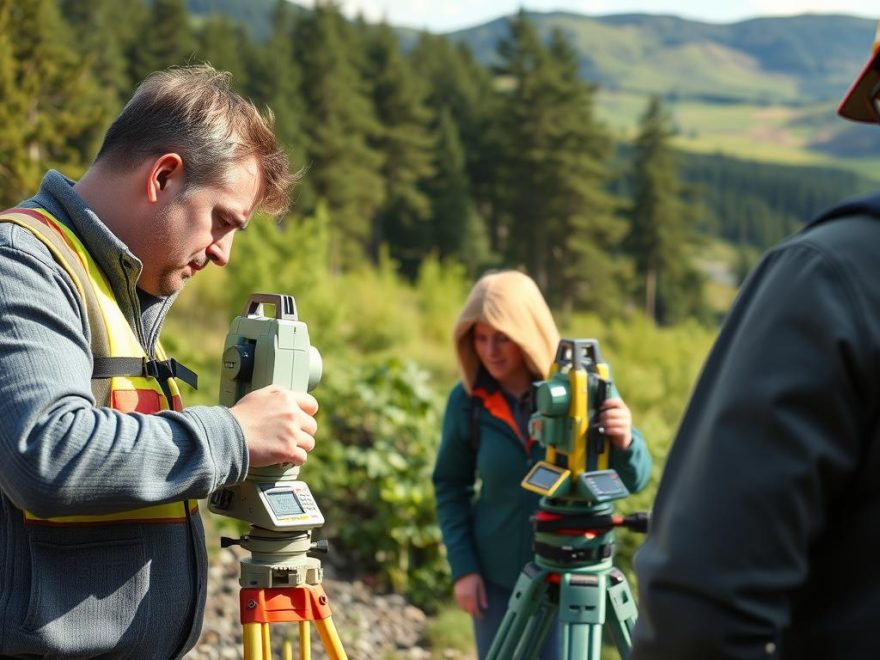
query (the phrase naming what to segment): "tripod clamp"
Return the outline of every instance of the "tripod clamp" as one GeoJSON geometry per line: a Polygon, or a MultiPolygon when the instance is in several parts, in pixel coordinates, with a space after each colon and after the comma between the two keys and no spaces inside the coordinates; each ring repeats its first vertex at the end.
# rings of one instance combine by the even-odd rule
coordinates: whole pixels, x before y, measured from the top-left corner
{"type": "Polygon", "coordinates": [[[649,514],[642,512],[636,513],[625,516],[618,514],[577,514],[563,515],[539,510],[531,519],[536,532],[555,532],[563,534],[593,534],[597,535],[608,532],[615,527],[624,527],[632,531],[644,533],[648,532],[649,514]]]}
{"type": "MultiPolygon", "coordinates": [[[[251,538],[250,536],[245,535],[237,539],[226,537],[220,537],[220,544],[221,548],[225,548],[237,545],[247,549],[247,545],[251,538]]],[[[311,543],[307,552],[316,552],[325,554],[329,553],[329,541],[322,539],[311,543]]]]}

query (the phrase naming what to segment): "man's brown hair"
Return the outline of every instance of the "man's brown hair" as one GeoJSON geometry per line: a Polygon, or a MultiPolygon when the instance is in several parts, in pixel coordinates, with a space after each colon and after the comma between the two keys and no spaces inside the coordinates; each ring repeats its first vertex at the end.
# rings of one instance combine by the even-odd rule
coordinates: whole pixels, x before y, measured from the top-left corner
{"type": "Polygon", "coordinates": [[[231,165],[251,156],[257,159],[262,177],[263,188],[260,206],[265,212],[277,216],[286,212],[289,202],[289,190],[295,179],[290,173],[287,154],[279,147],[274,131],[274,118],[270,109],[264,115],[249,101],[230,88],[231,75],[206,64],[173,68],[153,73],[142,82],[107,132],[96,160],[105,159],[116,167],[135,167],[147,158],[176,151],[183,159],[187,187],[198,187],[222,183],[231,165]]]}

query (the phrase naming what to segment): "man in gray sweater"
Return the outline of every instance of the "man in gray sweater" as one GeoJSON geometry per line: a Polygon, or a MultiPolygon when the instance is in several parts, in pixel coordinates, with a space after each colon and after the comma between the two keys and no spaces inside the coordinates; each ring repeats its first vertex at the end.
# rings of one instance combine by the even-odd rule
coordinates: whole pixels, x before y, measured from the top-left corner
{"type": "MultiPolygon", "coordinates": [[[[640,589],[640,614],[634,633],[632,660],[807,659],[869,660],[880,656],[876,632],[880,623],[880,277],[880,194],[849,201],[827,212],[767,254],[745,282],[704,367],[670,452],[655,502],[650,531],[635,560],[640,589]]],[[[841,104],[839,114],[856,121],[877,122],[880,117],[880,29],[872,56],[841,104]]]]}
{"type": "Polygon", "coordinates": [[[219,487],[243,481],[249,468],[288,462],[302,465],[314,445],[316,402],[312,396],[271,386],[248,394],[232,407],[212,406],[182,407],[174,376],[184,372],[164,355],[157,339],[167,311],[186,280],[210,263],[223,266],[228,262],[234,236],[258,207],[275,214],[285,211],[291,179],[286,156],[277,145],[271,121],[229,88],[229,75],[201,65],[159,72],[145,80],[108,131],[97,159],[77,183],[52,170],[46,174],[38,194],[0,216],[0,585],[0,657],[175,659],[193,647],[200,633],[206,590],[206,551],[197,502],[219,487]]]}

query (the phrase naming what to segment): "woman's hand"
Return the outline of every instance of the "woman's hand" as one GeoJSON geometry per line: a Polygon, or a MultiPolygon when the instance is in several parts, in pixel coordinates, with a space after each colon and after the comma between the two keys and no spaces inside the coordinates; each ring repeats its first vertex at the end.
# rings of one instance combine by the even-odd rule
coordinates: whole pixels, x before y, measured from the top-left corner
{"type": "Polygon", "coordinates": [[[454,595],[457,605],[464,611],[476,618],[481,619],[483,611],[488,607],[486,592],[484,582],[480,574],[476,573],[471,573],[461,577],[454,582],[454,595]]]}
{"type": "Polygon", "coordinates": [[[604,434],[615,447],[622,450],[627,450],[632,441],[632,425],[631,412],[622,399],[618,398],[605,399],[600,409],[598,424],[604,429],[604,434]]]}

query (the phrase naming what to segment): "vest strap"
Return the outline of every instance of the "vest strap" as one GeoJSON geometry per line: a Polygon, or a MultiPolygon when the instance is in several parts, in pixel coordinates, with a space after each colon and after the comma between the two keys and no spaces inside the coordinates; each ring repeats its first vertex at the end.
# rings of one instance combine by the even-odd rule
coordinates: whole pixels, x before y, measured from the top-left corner
{"type": "MultiPolygon", "coordinates": [[[[0,221],[9,221],[24,227],[29,230],[46,245],[55,258],[68,274],[81,297],[85,308],[91,337],[91,350],[93,355],[106,355],[109,351],[109,341],[100,307],[93,290],[89,283],[90,277],[84,265],[71,245],[69,245],[64,236],[50,221],[46,214],[37,209],[23,208],[13,208],[0,212],[0,221]]],[[[93,381],[91,385],[92,392],[99,406],[109,398],[109,384],[93,381]]]]}
{"type": "Polygon", "coordinates": [[[151,377],[163,381],[173,377],[183,381],[194,389],[198,389],[198,375],[184,365],[173,358],[161,361],[144,358],[128,357],[108,357],[95,357],[92,378],[97,379],[107,379],[117,376],[135,377],[144,376],[151,377]]]}

